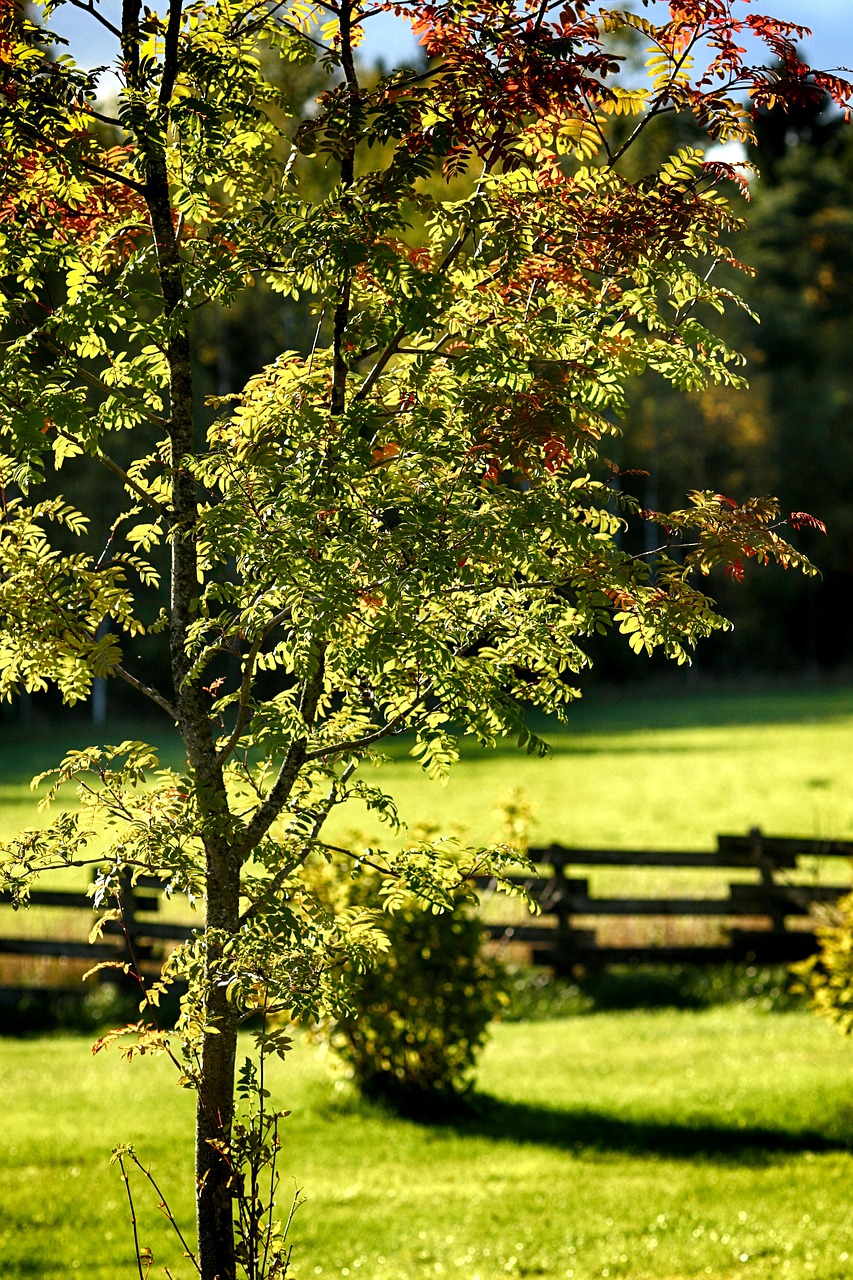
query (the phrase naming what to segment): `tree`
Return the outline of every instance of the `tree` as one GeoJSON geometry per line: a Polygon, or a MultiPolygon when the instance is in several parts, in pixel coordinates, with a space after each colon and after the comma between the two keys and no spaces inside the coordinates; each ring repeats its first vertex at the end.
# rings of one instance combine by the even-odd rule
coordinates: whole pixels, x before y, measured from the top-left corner
{"type": "MultiPolygon", "coordinates": [[[[38,872],[68,865],[97,867],[95,905],[120,904],[122,877],[150,873],[204,905],[204,925],[166,968],[189,985],[174,1035],[156,1028],[157,987],[146,995],[135,1047],[169,1053],[198,1095],[196,1158],[198,1268],[203,1280],[260,1274],[257,1205],[233,1227],[245,1128],[233,1128],[238,1023],[256,1009],[308,1016],[340,996],[333,975],[344,956],[363,962],[382,942],[375,911],[325,913],[299,875],[308,856],[349,857],[322,837],[333,807],[361,800],[395,826],[394,804],[356,772],[392,734],[409,731],[429,776],[444,776],[462,732],[487,745],[508,734],[531,753],[546,749],[524,724],[526,705],[564,713],[589,635],[615,625],[636,652],[657,649],[684,663],[696,640],[724,624],[695,581],[720,563],[739,576],[744,557],[810,568],[783,536],[775,501],[693,493],[689,509],[661,515],[620,500],[602,452],[624,407],[625,378],[649,367],[680,389],[741,382],[740,361],[703,320],[735,300],[710,275],[737,223],[717,187],[737,174],[688,146],[633,182],[622,165],[632,144],[661,113],[691,111],[714,141],[750,137],[746,92],[755,106],[827,93],[843,103],[850,87],[830,74],[808,76],[790,42],[802,29],[754,15],[733,18],[728,0],[679,0],[665,22],[568,3],[556,17],[541,3],[395,3],[421,36],[428,64],[362,83],[354,55],[372,10],[350,0],[280,4],[171,0],[165,17],[125,0],[119,27],[95,5],[78,4],[115,37],[120,88],[115,113],[96,103],[97,77],[55,53],[56,41],[2,0],[2,148],[3,485],[0,694],[56,686],[69,704],[86,697],[96,676],[126,682],[177,726],[187,757],[183,775],[159,770],[153,749],[136,742],[68,754],[49,793],[76,783],[82,805],[8,844],[3,878],[22,902],[38,872]],[[226,308],[261,281],[284,296],[309,298],[318,323],[308,356],[283,351],[233,397],[208,398],[205,440],[192,351],[197,312],[212,301],[226,308]],[[90,458],[129,503],[101,547],[52,479],[90,458]],[[328,87],[296,121],[270,67],[314,62],[328,87]],[[156,690],[133,672],[127,639],[161,633],[170,655],[171,687],[156,690]],[[612,40],[625,29],[650,42],[649,87],[621,83],[612,40]],[[657,545],[636,556],[622,547],[625,524],[638,518],[659,526],[657,545]],[[773,69],[748,67],[737,39],[748,28],[782,61],[773,69]],[[326,193],[303,194],[304,156],[321,157],[331,177],[326,193]],[[435,177],[471,174],[467,197],[446,201],[435,177]],[[162,589],[152,555],[168,548],[168,584],[162,589]]],[[[449,856],[440,842],[369,851],[391,906],[410,889],[444,906],[473,871],[506,867],[506,849],[449,856]]],[[[275,1029],[260,1035],[261,1052],[287,1050],[287,1037],[275,1029]]]]}

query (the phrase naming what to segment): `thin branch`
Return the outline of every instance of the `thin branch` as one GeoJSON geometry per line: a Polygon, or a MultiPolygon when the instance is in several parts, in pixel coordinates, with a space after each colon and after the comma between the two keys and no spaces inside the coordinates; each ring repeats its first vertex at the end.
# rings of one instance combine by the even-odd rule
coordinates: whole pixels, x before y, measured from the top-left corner
{"type": "MultiPolygon", "coordinates": [[[[352,33],[352,0],[341,0],[339,15],[340,54],[348,95],[347,127],[339,160],[341,185],[346,193],[352,188],[355,179],[356,125],[360,101],[360,86],[353,58],[352,33]]],[[[350,318],[352,269],[346,266],[342,273],[338,302],[333,315],[333,375],[330,408],[332,417],[340,416],[345,410],[349,367],[345,350],[344,337],[350,318]]],[[[349,200],[345,195],[341,203],[348,206],[349,200]]]]}
{"type": "Polygon", "coordinates": [[[142,0],[122,0],[121,45],[121,50],[126,66],[127,85],[131,90],[139,87],[137,83],[139,71],[139,16],[142,5],[142,0]]]}
{"type": "Polygon", "coordinates": [[[143,694],[159,706],[177,723],[179,719],[178,711],[171,703],[154,689],[138,680],[121,666],[118,665],[112,668],[112,673],[128,684],[138,692],[143,694]]]}
{"type": "Polygon", "coordinates": [[[370,391],[391,359],[396,354],[399,347],[408,332],[405,326],[401,326],[376,363],[354,398],[356,402],[364,398],[370,391]]]}
{"type": "Polygon", "coordinates": [[[266,639],[276,627],[290,615],[290,608],[281,611],[272,618],[261,636],[254,642],[245,659],[239,699],[237,720],[233,731],[217,755],[216,764],[222,766],[236,746],[251,716],[249,709],[249,702],[256,660],[266,639]]]}
{"type": "Polygon", "coordinates": [[[171,523],[172,517],[170,510],[151,495],[141,486],[136,482],[98,446],[95,455],[99,462],[123,481],[125,485],[145,502],[171,523]]]}
{"type": "Polygon", "coordinates": [[[83,0],[67,0],[72,6],[82,11],[87,13],[118,39],[121,40],[121,30],[115,26],[95,8],[93,0],[88,0],[88,3],[84,3],[83,0]]]}
{"type": "MultiPolygon", "coordinates": [[[[332,808],[340,802],[338,796],[340,788],[347,782],[357,768],[357,762],[351,761],[333,782],[327,795],[316,808],[314,824],[305,840],[304,851],[301,856],[289,859],[263,887],[263,896],[267,900],[278,893],[290,876],[308,855],[313,845],[317,843],[320,832],[332,808]]],[[[257,899],[245,909],[240,918],[241,925],[255,917],[262,908],[261,899],[257,899]]]]}
{"type": "MultiPolygon", "coordinates": [[[[333,54],[335,50],[318,39],[310,35],[295,24],[276,16],[276,20],[279,26],[296,34],[310,43],[325,54],[333,54]]],[[[238,35],[250,34],[253,28],[250,26],[239,31],[238,35]]],[[[260,21],[253,25],[256,29],[264,24],[260,21]]]]}
{"type": "MultiPolygon", "coordinates": [[[[147,504],[157,511],[163,518],[170,522],[172,518],[170,510],[151,495],[135,481],[108,455],[102,450],[100,446],[96,446],[94,457],[106,468],[118,477],[124,484],[147,504]]],[[[55,428],[58,436],[75,443],[74,437],[58,428],[55,428]]],[[[103,557],[99,564],[99,568],[103,561],[103,557]]]]}
{"type": "Polygon", "coordinates": [[[95,110],[90,104],[89,109],[89,113],[100,122],[116,128],[124,130],[124,126],[120,120],[95,110]]]}
{"type": "Polygon", "coordinates": [[[125,186],[141,195],[145,194],[146,189],[144,184],[85,158],[81,157],[77,160],[84,169],[125,186]]]}
{"type": "MultiPolygon", "coordinates": [[[[354,404],[368,395],[389,362],[398,351],[407,333],[406,326],[401,326],[381,355],[353,399],[354,404]]],[[[443,260],[436,269],[436,274],[442,274],[449,269],[461,252],[470,234],[470,226],[460,233],[445,255],[443,260]]]]}
{"type": "MultiPolygon", "coordinates": [[[[655,117],[673,111],[673,106],[666,107],[667,95],[663,92],[658,98],[650,110],[638,123],[623,145],[613,154],[610,160],[611,167],[617,163],[655,117]]],[[[694,47],[701,39],[696,34],[674,65],[673,71],[668,80],[667,90],[691,54],[694,47]]]]}
{"type": "MultiPolygon", "coordinates": [[[[249,856],[281,811],[306,760],[307,740],[303,737],[292,740],[275,781],[263,803],[259,806],[246,828],[243,840],[239,850],[239,857],[242,862],[249,856]]],[[[312,656],[316,664],[315,669],[305,680],[298,710],[307,729],[312,728],[324,683],[326,642],[314,641],[312,656]]]]}
{"type": "Polygon", "coordinates": [[[179,1227],[165,1197],[149,1169],[143,1166],[133,1151],[129,1153],[131,1159],[147,1180],[159,1198],[160,1203],[159,1207],[163,1211],[171,1226],[185,1250],[185,1254],[191,1261],[200,1275],[201,1269],[195,1254],[190,1247],[179,1227]]]}
{"type": "Polygon", "coordinates": [[[416,699],[406,708],[397,714],[380,729],[359,739],[353,739],[321,748],[306,754],[305,763],[335,755],[359,751],[365,749],[392,734],[411,716],[428,696],[434,686],[432,682],[428,682],[416,699]]]}
{"type": "MultiPolygon", "coordinates": [[[[89,385],[110,397],[117,396],[128,403],[147,420],[160,427],[168,428],[168,420],[148,409],[140,399],[119,387],[111,386],[95,375],[77,363],[73,373],[89,385]]],[[[47,347],[55,354],[66,359],[73,358],[73,354],[63,342],[39,329],[36,333],[37,340],[47,347]]]]}
{"type": "Polygon", "coordinates": [[[129,1177],[125,1169],[122,1155],[120,1152],[118,1159],[121,1175],[125,1184],[130,1210],[135,1256],[138,1270],[139,1280],[146,1280],[143,1273],[135,1209],[131,1191],[129,1177]]]}
{"type": "MultiPolygon", "coordinates": [[[[76,361],[74,354],[65,343],[37,327],[30,330],[38,342],[45,346],[55,355],[64,359],[70,359],[74,365],[73,374],[92,387],[111,397],[116,396],[130,404],[145,419],[162,428],[167,428],[169,424],[165,418],[148,409],[137,395],[133,395],[119,387],[109,385],[96,375],[86,369],[76,361]]],[[[27,324],[26,319],[11,290],[0,281],[0,291],[9,303],[22,324],[27,324]]]]}
{"type": "Polygon", "coordinates": [[[614,159],[613,153],[608,140],[603,130],[589,101],[588,95],[584,89],[582,94],[583,100],[587,109],[589,122],[593,124],[600,141],[603,146],[608,159],[608,163],[612,166],[614,159]]]}

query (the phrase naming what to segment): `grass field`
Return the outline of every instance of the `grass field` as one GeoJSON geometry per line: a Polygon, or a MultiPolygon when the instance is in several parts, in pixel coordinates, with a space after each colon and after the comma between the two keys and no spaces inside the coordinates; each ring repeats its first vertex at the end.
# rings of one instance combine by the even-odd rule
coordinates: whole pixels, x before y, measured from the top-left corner
{"type": "MultiPolygon", "coordinates": [[[[770,833],[853,838],[853,790],[848,783],[853,760],[853,686],[754,692],[706,692],[692,696],[626,692],[619,700],[594,692],[573,707],[569,726],[537,725],[554,749],[547,759],[530,758],[509,746],[486,752],[467,744],[447,786],[430,783],[408,753],[410,743],[404,739],[390,744],[391,762],[374,776],[397,797],[403,815],[410,823],[430,822],[446,832],[460,830],[475,843],[494,839],[500,827],[494,809],[510,788],[521,786],[535,809],[534,841],[630,848],[709,848],[720,831],[743,832],[756,824],[770,833]]],[[[60,731],[55,725],[9,730],[0,745],[0,836],[37,823],[28,778],[52,765],[67,746],[82,746],[98,734],[85,724],[71,722],[60,731]]],[[[337,837],[354,827],[371,833],[367,814],[357,808],[336,815],[330,828],[337,837]]],[[[151,728],[121,722],[101,732],[103,742],[152,733],[151,728]]],[[[180,768],[180,753],[164,732],[153,734],[169,762],[180,768]]]]}
{"type": "MultiPolygon", "coordinates": [[[[453,1275],[463,1280],[495,1280],[510,1275],[572,1280],[730,1280],[734,1277],[842,1280],[853,1272],[849,1190],[853,1176],[853,1047],[803,1013],[763,1014],[756,1008],[726,1006],[705,1010],[614,1013],[497,1026],[480,1071],[478,1108],[462,1122],[429,1126],[396,1119],[354,1099],[307,1046],[295,1051],[276,1084],[277,1100],[294,1111],[285,1128],[285,1167],[308,1197],[296,1219],[294,1280],[317,1276],[404,1280],[453,1275]]],[[[555,753],[543,762],[504,750],[485,755],[469,747],[446,789],[429,784],[398,742],[386,778],[410,819],[463,830],[472,841],[497,835],[496,803],[510,787],[522,787],[536,809],[535,840],[628,847],[711,848],[716,834],[760,825],[769,833],[853,838],[853,689],[588,702],[578,707],[570,729],[550,733],[555,753]]],[[[172,1086],[163,1061],[124,1064],[114,1052],[93,1058],[83,1037],[0,1041],[0,1280],[116,1280],[135,1276],[125,1191],[107,1156],[116,1141],[135,1141],[185,1225],[190,1226],[189,1160],[192,1096],[172,1086]]],[[[85,724],[7,737],[0,749],[0,835],[34,822],[28,777],[91,736],[85,724]]],[[[190,1277],[153,1202],[136,1184],[143,1239],[156,1253],[153,1276],[190,1277]]],[[[367,825],[359,814],[338,818],[338,834],[367,825]]],[[[106,740],[140,734],[134,726],[116,725],[106,740]]]]}
{"type": "MultiPolygon", "coordinates": [[[[578,1279],[675,1280],[790,1277],[841,1280],[851,1273],[850,1188],[853,1177],[853,1048],[805,1014],[764,1015],[746,1008],[725,1007],[701,1013],[631,1013],[497,1027],[482,1065],[480,1108],[462,1122],[432,1126],[391,1118],[338,1088],[314,1050],[299,1046],[275,1083],[276,1096],[294,1111],[285,1128],[283,1197],[290,1197],[292,1175],[306,1196],[294,1229],[294,1280],[319,1276],[398,1280],[457,1275],[462,1280],[498,1280],[509,1275],[578,1279]]],[[[4,1116],[0,1134],[0,1274],[4,1280],[132,1279],[134,1273],[125,1191],[106,1157],[113,1142],[134,1140],[187,1227],[190,1096],[170,1085],[164,1062],[123,1064],[113,1052],[93,1059],[83,1038],[0,1042],[0,1079],[4,1116]]],[[[189,1278],[190,1268],[164,1243],[167,1231],[154,1201],[136,1184],[142,1239],[156,1254],[152,1274],[189,1278]]]]}
{"type": "MultiPolygon", "coordinates": [[[[623,848],[710,849],[718,832],[743,833],[756,824],[770,834],[853,839],[853,687],[670,695],[625,693],[620,699],[594,692],[575,706],[569,727],[538,725],[554,749],[547,759],[530,758],[508,746],[487,753],[467,743],[446,787],[429,782],[409,753],[406,739],[391,743],[389,764],[367,780],[381,782],[393,793],[409,823],[429,822],[445,834],[459,833],[471,843],[486,843],[502,834],[496,809],[512,788],[520,788],[534,808],[533,842],[623,848]]],[[[66,748],[91,741],[91,727],[78,721],[11,732],[0,745],[0,837],[45,820],[37,814],[28,778],[53,764],[66,748]]],[[[748,872],[632,871],[629,890],[635,895],[725,895],[728,881],[754,877],[748,872]]],[[[623,926],[607,925],[611,943],[709,941],[707,922],[649,919],[625,936],[623,926]]],[[[85,918],[60,921],[54,910],[2,915],[2,932],[42,936],[58,931],[84,938],[89,928],[85,918]]],[[[2,962],[7,981],[61,981],[83,970],[53,961],[9,959],[2,962]]],[[[331,839],[346,843],[354,834],[393,841],[392,833],[379,831],[362,808],[355,806],[336,813],[326,828],[331,839]]],[[[605,868],[587,872],[592,894],[626,893],[625,874],[605,868]]],[[[803,878],[848,883],[850,868],[837,862],[803,868],[803,878]]],[[[102,734],[105,742],[150,735],[153,727],[118,722],[102,734]]],[[[173,738],[153,732],[165,760],[180,768],[180,754],[173,738]]],[[[521,907],[500,901],[487,909],[501,919],[515,918],[521,907]]],[[[51,879],[49,887],[73,887],[67,875],[51,879]]]]}
{"type": "Polygon", "coordinates": [[[410,820],[431,821],[445,828],[455,823],[477,841],[495,837],[494,805],[512,786],[524,789],[535,810],[534,841],[622,848],[710,849],[719,831],[743,832],[756,825],[772,833],[844,838],[853,836],[853,789],[848,785],[853,758],[853,688],[829,690],[718,694],[674,698],[641,696],[615,702],[581,701],[573,711],[571,724],[543,730],[554,751],[545,760],[531,759],[509,748],[488,754],[469,747],[445,788],[425,787],[415,763],[402,756],[387,768],[390,786],[410,820]]]}

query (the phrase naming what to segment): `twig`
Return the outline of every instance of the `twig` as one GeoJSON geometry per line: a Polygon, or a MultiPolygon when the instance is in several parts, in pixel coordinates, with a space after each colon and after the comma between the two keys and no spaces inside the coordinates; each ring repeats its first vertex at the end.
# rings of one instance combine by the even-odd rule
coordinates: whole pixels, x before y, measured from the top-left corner
{"type": "Polygon", "coordinates": [[[159,1198],[160,1207],[185,1250],[185,1255],[191,1260],[197,1271],[201,1274],[200,1266],[195,1255],[189,1246],[175,1219],[166,1199],[149,1169],[142,1165],[135,1153],[129,1152],[130,1157],[146,1178],[159,1198]]]}
{"type": "Polygon", "coordinates": [[[95,9],[93,0],[88,0],[88,3],[84,3],[83,0],[68,0],[73,7],[77,8],[87,13],[103,26],[107,30],[117,38],[121,39],[121,30],[115,26],[105,17],[95,9]]]}
{"type": "Polygon", "coordinates": [[[176,707],[154,689],[146,685],[128,672],[124,667],[118,665],[112,668],[113,673],[137,691],[143,694],[159,706],[177,723],[180,718],[176,707]]]}
{"type": "MultiPolygon", "coordinates": [[[[294,738],[283,761],[275,781],[266,798],[256,811],[247,826],[239,852],[241,861],[248,857],[277,817],[288,798],[301,768],[306,760],[306,738],[294,738]]],[[[312,657],[316,662],[316,669],[305,679],[299,706],[299,710],[306,728],[310,730],[314,721],[323,686],[325,663],[326,642],[316,639],[312,647],[312,657]]]]}
{"type": "Polygon", "coordinates": [[[118,1161],[122,1177],[124,1181],[129,1202],[133,1235],[135,1256],[138,1270],[139,1280],[146,1280],[142,1267],[137,1225],[137,1220],[130,1186],[129,1177],[124,1166],[123,1155],[119,1152],[118,1161]]]}
{"type": "Polygon", "coordinates": [[[290,615],[290,608],[280,611],[272,618],[261,636],[255,641],[246,657],[240,691],[237,720],[233,731],[217,755],[216,762],[218,766],[224,764],[237,744],[250,718],[249,701],[256,660],[265,641],[274,629],[290,615]]]}

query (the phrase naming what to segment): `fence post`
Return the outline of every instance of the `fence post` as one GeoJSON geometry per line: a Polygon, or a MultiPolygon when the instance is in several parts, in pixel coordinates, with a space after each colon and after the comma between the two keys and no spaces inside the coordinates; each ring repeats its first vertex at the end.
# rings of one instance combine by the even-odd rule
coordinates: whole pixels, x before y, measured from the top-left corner
{"type": "Polygon", "coordinates": [[[559,847],[552,844],[549,849],[549,864],[552,868],[555,885],[552,912],[556,916],[555,971],[565,974],[570,973],[572,967],[571,952],[572,927],[566,902],[568,892],[565,857],[555,851],[559,847]]]}
{"type": "Polygon", "coordinates": [[[764,845],[763,834],[759,827],[750,828],[749,836],[753,855],[759,869],[762,886],[770,891],[770,900],[768,914],[772,924],[772,932],[777,933],[786,933],[785,910],[773,902],[773,890],[777,887],[774,877],[775,865],[771,857],[766,853],[764,845]]]}

